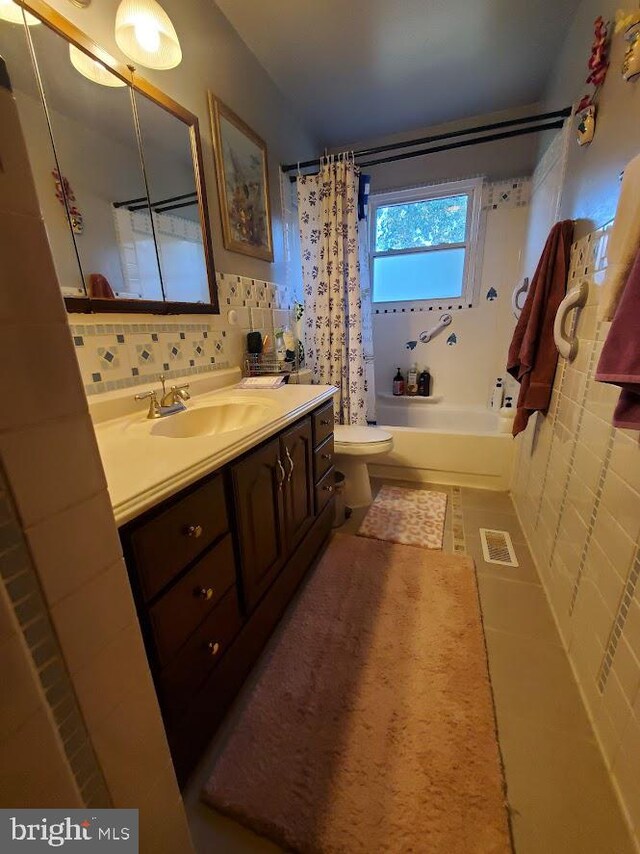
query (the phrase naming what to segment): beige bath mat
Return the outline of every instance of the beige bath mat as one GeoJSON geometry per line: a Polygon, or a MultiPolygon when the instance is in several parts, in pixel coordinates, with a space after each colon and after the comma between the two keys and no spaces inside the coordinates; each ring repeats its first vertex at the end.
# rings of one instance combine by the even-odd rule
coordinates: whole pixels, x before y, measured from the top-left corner
{"type": "Polygon", "coordinates": [[[359,535],[401,544],[417,546],[430,549],[442,549],[447,501],[447,494],[440,492],[391,486],[386,485],[381,487],[358,531],[359,535]]]}
{"type": "Polygon", "coordinates": [[[207,803],[289,850],[309,854],[397,854],[403,852],[438,854],[504,854],[511,851],[504,790],[474,568],[470,559],[362,538],[337,534],[267,648],[217,747],[217,759],[202,796],[207,803]]]}

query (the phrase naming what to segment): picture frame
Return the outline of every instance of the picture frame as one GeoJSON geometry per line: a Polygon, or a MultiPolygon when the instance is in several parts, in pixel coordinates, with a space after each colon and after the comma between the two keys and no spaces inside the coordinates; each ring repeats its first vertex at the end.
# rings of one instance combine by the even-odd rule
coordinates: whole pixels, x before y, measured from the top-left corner
{"type": "Polygon", "coordinates": [[[238,116],[210,91],[208,95],[224,246],[228,250],[273,262],[273,248],[269,188],[267,144],[238,116]]]}

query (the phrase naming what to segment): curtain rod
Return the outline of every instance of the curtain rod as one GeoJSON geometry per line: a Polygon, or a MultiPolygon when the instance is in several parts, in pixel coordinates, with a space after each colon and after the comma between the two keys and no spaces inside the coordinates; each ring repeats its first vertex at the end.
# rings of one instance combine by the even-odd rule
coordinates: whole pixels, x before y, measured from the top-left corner
{"type": "MultiPolygon", "coordinates": [[[[398,154],[358,164],[361,169],[384,163],[392,162],[441,152],[469,146],[511,138],[523,135],[562,128],[564,124],[563,119],[550,123],[493,134],[469,140],[464,140],[430,148],[398,154]]],[[[289,179],[293,184],[297,179],[297,174],[289,175],[289,179]]]]}
{"type": "MultiPolygon", "coordinates": [[[[567,107],[560,110],[487,124],[465,129],[398,142],[360,150],[353,153],[355,158],[365,157],[370,155],[452,139],[473,134],[542,121],[550,119],[563,119],[571,115],[572,107],[567,107]]],[[[320,166],[321,158],[283,165],[281,170],[286,173],[309,167],[320,166]]],[[[374,163],[384,162],[429,153],[429,149],[421,152],[378,161],[374,163]]],[[[534,132],[544,128],[535,127],[530,129],[522,129],[521,133],[534,132]]],[[[482,142],[483,138],[466,142],[467,145],[477,142],[482,142]]],[[[448,146],[442,146],[432,151],[440,151],[447,150],[448,146]]],[[[509,138],[506,136],[494,135],[491,139],[509,138]]],[[[373,165],[373,162],[361,165],[373,165]]],[[[449,147],[462,147],[453,145],[449,147]]]]}

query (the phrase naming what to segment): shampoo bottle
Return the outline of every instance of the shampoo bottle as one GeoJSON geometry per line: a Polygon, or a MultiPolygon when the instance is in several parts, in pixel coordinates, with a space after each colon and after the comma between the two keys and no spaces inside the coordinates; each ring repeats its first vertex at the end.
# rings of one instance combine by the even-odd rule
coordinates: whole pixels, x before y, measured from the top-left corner
{"type": "Polygon", "coordinates": [[[393,381],[393,395],[398,396],[404,395],[405,391],[405,383],[404,378],[399,367],[397,369],[397,373],[393,381]]]}
{"type": "Polygon", "coordinates": [[[418,395],[421,396],[426,397],[430,396],[431,392],[431,376],[426,368],[419,374],[418,387],[418,395]]]}
{"type": "Polygon", "coordinates": [[[414,363],[408,373],[407,378],[407,386],[406,391],[407,395],[413,396],[417,394],[418,390],[418,370],[417,363],[414,363]]]}

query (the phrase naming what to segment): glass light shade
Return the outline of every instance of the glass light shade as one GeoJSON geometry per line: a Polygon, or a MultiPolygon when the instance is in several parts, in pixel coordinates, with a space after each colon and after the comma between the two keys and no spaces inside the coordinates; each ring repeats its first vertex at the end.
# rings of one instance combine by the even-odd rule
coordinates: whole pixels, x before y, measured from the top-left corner
{"type": "Polygon", "coordinates": [[[28,26],[40,25],[41,21],[32,15],[25,11],[23,20],[23,9],[12,1],[14,0],[0,0],[0,19],[13,23],[23,25],[25,19],[28,26]]]}
{"type": "Polygon", "coordinates": [[[115,31],[116,42],[125,55],[135,62],[148,68],[164,70],[176,67],[182,61],[182,52],[176,31],[169,17],[162,7],[154,0],[121,0],[116,16],[115,31]]]}
{"type": "Polygon", "coordinates": [[[110,87],[125,87],[127,84],[109,71],[100,63],[93,59],[73,45],[69,43],[69,55],[71,63],[76,70],[88,79],[98,84],[110,87]]]}

